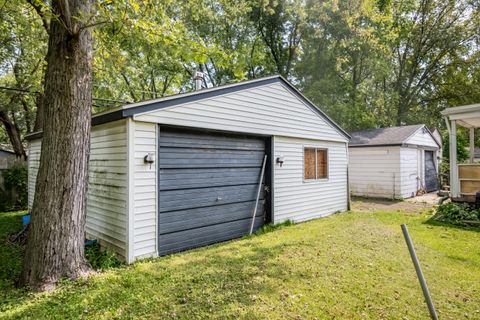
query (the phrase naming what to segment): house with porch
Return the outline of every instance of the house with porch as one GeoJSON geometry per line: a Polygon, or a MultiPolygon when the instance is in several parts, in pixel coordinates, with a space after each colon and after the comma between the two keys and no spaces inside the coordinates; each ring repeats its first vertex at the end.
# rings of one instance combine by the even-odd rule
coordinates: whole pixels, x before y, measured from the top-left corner
{"type": "Polygon", "coordinates": [[[480,163],[475,163],[475,129],[480,127],[480,103],[456,107],[448,108],[441,112],[445,119],[449,134],[450,180],[450,194],[453,200],[471,202],[475,201],[475,194],[480,191],[480,163]],[[457,128],[460,126],[469,129],[469,158],[468,163],[458,163],[457,156],[457,128]]]}

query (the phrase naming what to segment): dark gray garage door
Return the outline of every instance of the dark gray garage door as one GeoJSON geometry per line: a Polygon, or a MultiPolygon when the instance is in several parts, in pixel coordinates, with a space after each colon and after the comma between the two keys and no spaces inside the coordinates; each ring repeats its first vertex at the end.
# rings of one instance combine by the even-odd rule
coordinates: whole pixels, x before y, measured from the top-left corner
{"type": "MultiPolygon", "coordinates": [[[[262,164],[265,153],[265,140],[261,138],[194,131],[161,127],[160,132],[159,147],[159,254],[161,255],[240,237],[248,233],[255,201],[262,164]]],[[[264,221],[265,196],[262,187],[261,200],[258,207],[255,229],[263,225],[264,221]]]]}
{"type": "Polygon", "coordinates": [[[436,165],[435,167],[434,152],[432,151],[425,151],[425,177],[426,191],[429,192],[433,191],[438,190],[438,183],[436,165]]]}

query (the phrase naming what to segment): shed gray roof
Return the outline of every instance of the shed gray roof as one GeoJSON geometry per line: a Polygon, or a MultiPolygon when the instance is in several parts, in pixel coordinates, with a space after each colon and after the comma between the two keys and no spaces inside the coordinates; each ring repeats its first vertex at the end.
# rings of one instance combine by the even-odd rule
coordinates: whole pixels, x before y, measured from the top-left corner
{"type": "Polygon", "coordinates": [[[394,145],[401,145],[420,128],[425,127],[425,125],[421,124],[414,125],[382,128],[359,131],[351,133],[351,139],[348,146],[371,146],[394,145]]]}

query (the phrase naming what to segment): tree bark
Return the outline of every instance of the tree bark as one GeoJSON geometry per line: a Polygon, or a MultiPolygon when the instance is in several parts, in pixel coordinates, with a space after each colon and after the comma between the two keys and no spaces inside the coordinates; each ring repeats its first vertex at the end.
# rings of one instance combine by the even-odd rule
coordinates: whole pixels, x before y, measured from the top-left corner
{"type": "Polygon", "coordinates": [[[35,122],[33,130],[33,132],[38,132],[43,130],[44,114],[44,110],[43,105],[44,97],[43,93],[37,93],[35,98],[36,110],[35,122]]]}
{"type": "Polygon", "coordinates": [[[43,106],[44,110],[43,136],[40,162],[35,191],[35,196],[31,214],[31,222],[25,258],[20,283],[36,290],[49,290],[63,277],[75,279],[89,271],[84,252],[84,235],[90,135],[92,94],[92,52],[93,38],[89,29],[83,27],[88,19],[90,24],[93,13],[93,0],[58,0],[52,2],[53,17],[49,27],[49,37],[43,106]]]}

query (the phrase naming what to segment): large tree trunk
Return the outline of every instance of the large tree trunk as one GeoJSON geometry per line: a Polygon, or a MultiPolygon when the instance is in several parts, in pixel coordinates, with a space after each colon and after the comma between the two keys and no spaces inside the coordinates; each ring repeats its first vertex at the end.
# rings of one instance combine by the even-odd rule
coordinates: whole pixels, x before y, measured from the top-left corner
{"type": "Polygon", "coordinates": [[[8,115],[5,111],[0,111],[0,121],[4,126],[16,156],[21,159],[26,160],[26,153],[24,147],[22,143],[21,135],[20,131],[18,127],[8,115]]]}
{"type": "Polygon", "coordinates": [[[93,38],[89,30],[81,20],[92,22],[93,0],[57,0],[52,3],[54,14],[50,25],[43,107],[44,116],[42,150],[35,192],[35,197],[31,214],[31,223],[21,279],[21,283],[35,290],[49,290],[61,277],[76,278],[86,273],[88,269],[84,253],[84,231],[91,118],[92,88],[92,50],[93,38]]]}

